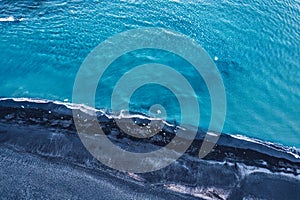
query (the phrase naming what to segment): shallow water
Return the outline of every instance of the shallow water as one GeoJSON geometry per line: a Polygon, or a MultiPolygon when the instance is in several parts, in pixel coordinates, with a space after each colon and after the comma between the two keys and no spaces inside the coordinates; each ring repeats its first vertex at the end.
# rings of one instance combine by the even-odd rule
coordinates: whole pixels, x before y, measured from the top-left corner
{"type": "MultiPolygon", "coordinates": [[[[162,27],[177,31],[187,35],[196,40],[209,54],[213,58],[218,57],[216,64],[220,71],[225,85],[227,97],[227,114],[223,132],[230,133],[237,133],[287,145],[300,147],[300,117],[299,113],[300,101],[300,67],[299,56],[300,36],[299,32],[300,22],[300,3],[296,1],[219,1],[81,1],[32,1],[0,1],[0,83],[1,87],[0,96],[7,97],[35,97],[56,100],[71,100],[74,80],[81,63],[91,50],[108,37],[126,30],[142,27],[162,27]]],[[[109,108],[110,98],[109,94],[118,78],[122,75],[122,71],[141,63],[154,61],[167,64],[179,69],[187,64],[180,59],[168,56],[161,52],[150,52],[144,51],[131,54],[120,58],[108,72],[108,76],[102,81],[107,85],[98,89],[96,101],[97,106],[103,108],[109,108]]],[[[160,103],[166,106],[169,119],[178,119],[180,114],[175,97],[167,90],[150,85],[137,91],[131,99],[131,108],[136,111],[146,112],[153,103],[160,103]]],[[[208,93],[200,77],[193,76],[193,71],[183,70],[189,81],[194,82],[199,98],[201,113],[200,127],[207,127],[210,119],[210,103],[208,93]]]]}

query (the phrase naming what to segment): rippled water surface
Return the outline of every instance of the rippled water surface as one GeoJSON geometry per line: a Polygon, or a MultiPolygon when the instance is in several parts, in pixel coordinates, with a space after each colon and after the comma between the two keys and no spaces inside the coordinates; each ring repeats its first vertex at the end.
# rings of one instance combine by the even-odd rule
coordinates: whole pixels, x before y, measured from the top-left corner
{"type": "MultiPolygon", "coordinates": [[[[84,59],[92,49],[107,38],[123,31],[141,27],[158,27],[167,28],[187,35],[197,41],[209,54],[213,58],[218,57],[215,62],[222,75],[227,95],[227,114],[223,132],[228,133],[237,133],[291,146],[300,147],[300,34],[300,3],[296,0],[281,1],[269,0],[256,1],[252,0],[240,1],[225,0],[209,1],[105,1],[2,1],[0,3],[0,96],[7,97],[33,97],[60,100],[71,100],[73,85],[77,71],[84,59]]],[[[193,83],[198,94],[201,112],[201,127],[207,127],[210,119],[210,102],[208,92],[200,76],[195,76],[193,72],[183,60],[163,52],[139,51],[122,57],[114,63],[103,82],[105,87],[98,87],[96,105],[102,108],[108,108],[110,101],[109,94],[118,78],[130,67],[147,62],[158,62],[170,65],[179,70],[193,83]]],[[[136,111],[146,112],[152,104],[159,103],[165,105],[169,119],[179,119],[180,111],[175,97],[170,91],[155,85],[148,85],[135,92],[131,99],[131,108],[136,111]]]]}

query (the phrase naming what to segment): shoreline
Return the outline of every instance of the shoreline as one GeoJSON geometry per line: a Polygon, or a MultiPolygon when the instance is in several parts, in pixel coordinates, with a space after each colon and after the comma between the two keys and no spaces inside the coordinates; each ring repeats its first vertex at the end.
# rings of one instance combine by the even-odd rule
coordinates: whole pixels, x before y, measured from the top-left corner
{"type": "MultiPolygon", "coordinates": [[[[0,99],[0,145],[5,157],[6,150],[19,154],[36,157],[41,163],[44,159],[52,163],[63,163],[69,166],[80,166],[83,170],[90,170],[94,173],[99,174],[105,173],[114,176],[119,180],[145,186],[149,185],[159,187],[153,190],[171,191],[172,195],[188,195],[183,198],[210,198],[231,199],[237,197],[255,197],[264,198],[297,197],[300,193],[296,188],[300,188],[300,165],[299,150],[244,137],[222,134],[213,150],[203,159],[198,158],[198,154],[205,132],[199,130],[195,140],[183,156],[167,167],[157,171],[140,174],[124,173],[108,168],[92,157],[82,144],[79,138],[72,120],[72,107],[50,101],[38,100],[29,101],[24,99],[15,100],[11,99],[0,99]],[[270,192],[270,188],[275,189],[270,192]]],[[[102,112],[97,112],[100,125],[105,127],[107,137],[116,144],[123,148],[140,152],[151,151],[166,145],[174,136],[174,131],[176,127],[166,124],[158,134],[150,138],[142,139],[136,139],[118,130],[113,118],[109,118],[102,112]]],[[[140,123],[144,123],[149,119],[145,118],[139,119],[140,123]]],[[[82,113],[88,114],[87,110],[81,108],[82,113]]],[[[136,114],[133,119],[137,120],[136,114]]],[[[29,180],[27,176],[23,179],[29,180]]]]}

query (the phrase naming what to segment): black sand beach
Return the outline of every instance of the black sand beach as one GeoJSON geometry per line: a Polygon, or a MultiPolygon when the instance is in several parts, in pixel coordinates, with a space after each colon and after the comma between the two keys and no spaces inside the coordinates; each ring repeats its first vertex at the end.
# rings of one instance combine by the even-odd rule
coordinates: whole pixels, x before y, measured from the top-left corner
{"type": "MultiPolygon", "coordinates": [[[[63,104],[43,101],[23,99],[1,99],[0,104],[0,161],[1,169],[0,192],[3,199],[22,198],[30,199],[34,198],[61,199],[191,199],[195,198],[204,199],[298,199],[300,195],[300,164],[299,153],[296,149],[249,139],[222,134],[214,150],[203,159],[198,159],[198,152],[201,145],[204,133],[199,129],[197,138],[185,154],[170,166],[157,171],[140,174],[121,172],[108,168],[92,157],[84,147],[79,138],[72,120],[71,109],[63,104]]],[[[175,128],[171,126],[165,126],[157,135],[149,139],[134,140],[120,130],[116,132],[116,125],[113,119],[108,118],[104,115],[99,115],[99,123],[106,127],[105,132],[110,139],[125,148],[128,144],[151,149],[150,148],[163,146],[171,140],[175,128]],[[160,137],[164,137],[162,141],[156,140],[160,137]],[[110,134],[113,128],[115,134],[110,134]]]]}

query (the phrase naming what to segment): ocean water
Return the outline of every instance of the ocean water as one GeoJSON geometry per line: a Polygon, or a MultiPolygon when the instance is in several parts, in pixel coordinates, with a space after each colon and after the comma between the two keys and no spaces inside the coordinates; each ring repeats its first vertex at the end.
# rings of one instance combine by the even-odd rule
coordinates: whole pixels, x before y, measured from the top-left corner
{"type": "MultiPolygon", "coordinates": [[[[256,1],[252,0],[238,1],[227,0],[207,1],[178,1],[133,1],[60,1],[11,1],[1,0],[0,5],[0,97],[26,97],[65,101],[71,101],[73,86],[78,69],[85,58],[97,45],[109,37],[127,30],[144,27],[158,27],[170,29],[191,37],[201,45],[214,60],[223,78],[227,99],[227,113],[223,133],[239,134],[289,146],[300,147],[300,16],[300,2],[296,0],[281,1],[269,0],[256,1]]],[[[96,107],[110,109],[110,94],[117,80],[128,70],[137,65],[150,62],[156,62],[172,66],[183,74],[195,86],[201,111],[200,127],[207,128],[211,114],[211,104],[206,86],[200,76],[197,76],[185,61],[166,52],[146,50],[123,55],[108,70],[102,85],[96,92],[96,107]]],[[[151,105],[159,103],[165,106],[169,120],[180,121],[180,110],[175,96],[165,88],[150,84],[137,90],[130,99],[130,108],[134,111],[147,113],[151,105]]]]}

